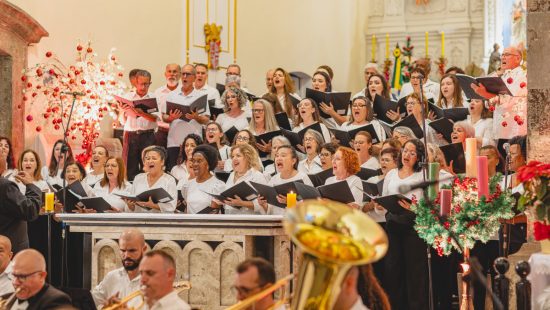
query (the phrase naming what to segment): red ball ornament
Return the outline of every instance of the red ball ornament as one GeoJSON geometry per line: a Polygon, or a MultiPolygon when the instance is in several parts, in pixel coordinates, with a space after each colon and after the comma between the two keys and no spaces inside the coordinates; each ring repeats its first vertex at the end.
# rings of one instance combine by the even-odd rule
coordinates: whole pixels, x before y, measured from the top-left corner
{"type": "Polygon", "coordinates": [[[56,124],[55,124],[54,128],[55,130],[59,130],[60,128],[60,126],[56,124]]]}
{"type": "Polygon", "coordinates": [[[86,80],[82,79],[81,82],[82,85],[85,85],[86,84],[86,80]]]}
{"type": "Polygon", "coordinates": [[[29,99],[25,96],[23,96],[23,101],[27,101],[29,99]]]}
{"type": "Polygon", "coordinates": [[[504,127],[508,127],[506,126],[508,125],[506,121],[504,121],[500,124],[504,127]]]}
{"type": "Polygon", "coordinates": [[[30,115],[27,115],[26,119],[29,123],[30,122],[33,120],[33,116],[29,114],[30,115]]]}
{"type": "Polygon", "coordinates": [[[491,106],[493,105],[489,106],[489,110],[492,112],[496,111],[495,110],[495,106],[491,106]]]}
{"type": "Polygon", "coordinates": [[[99,84],[103,86],[104,84],[105,86],[105,81],[101,80],[103,81],[100,81],[99,84]]]}
{"type": "Polygon", "coordinates": [[[87,94],[91,93],[91,91],[89,88],[87,91],[86,89],[86,93],[89,93],[87,94]]]}
{"type": "Polygon", "coordinates": [[[59,87],[55,87],[54,90],[54,92],[59,92],[60,91],[59,87]]]}
{"type": "Polygon", "coordinates": [[[49,118],[49,114],[48,113],[44,113],[43,116],[46,120],[47,119],[49,118]]]}
{"type": "Polygon", "coordinates": [[[522,126],[524,123],[524,121],[522,120],[520,120],[516,123],[520,126],[522,126]]]}
{"type": "Polygon", "coordinates": [[[21,109],[21,105],[18,105],[17,108],[20,109],[21,109]]]}
{"type": "Polygon", "coordinates": [[[32,95],[33,98],[37,96],[37,93],[35,92],[33,92],[32,95]]]}
{"type": "Polygon", "coordinates": [[[40,132],[42,130],[41,126],[37,126],[36,129],[37,132],[40,132]]]}
{"type": "Polygon", "coordinates": [[[519,119],[520,121],[520,119],[519,115],[515,115],[514,117],[514,121],[516,121],[516,123],[519,119]]]}
{"type": "Polygon", "coordinates": [[[123,77],[123,73],[121,72],[119,72],[118,75],[119,77],[123,77]]]}
{"type": "Polygon", "coordinates": [[[507,80],[507,81],[508,84],[512,84],[513,82],[513,80],[510,76],[507,80]]]}
{"type": "Polygon", "coordinates": [[[47,90],[45,90],[43,91],[44,95],[48,95],[49,93],[49,91],[47,90]]]}
{"type": "Polygon", "coordinates": [[[71,138],[72,140],[76,140],[76,136],[72,136],[71,138]]]}
{"type": "Polygon", "coordinates": [[[92,53],[93,51],[94,50],[90,47],[87,48],[87,53],[92,53]]]}
{"type": "Polygon", "coordinates": [[[43,75],[43,73],[42,69],[38,68],[36,71],[36,73],[39,77],[43,75]]]}
{"type": "Polygon", "coordinates": [[[43,87],[41,85],[37,85],[36,88],[36,89],[40,89],[43,87]]]}
{"type": "Polygon", "coordinates": [[[70,84],[74,84],[75,82],[75,80],[74,79],[70,79],[69,82],[70,84]]]}
{"type": "Polygon", "coordinates": [[[99,113],[98,117],[101,118],[103,118],[103,114],[101,113],[99,113]]]}
{"type": "Polygon", "coordinates": [[[520,84],[520,88],[525,88],[526,86],[526,82],[521,82],[520,84]]]}
{"type": "Polygon", "coordinates": [[[52,56],[52,52],[51,51],[47,51],[49,52],[46,52],[45,56],[46,54],[46,58],[47,56],[48,58],[52,56]]]}
{"type": "Polygon", "coordinates": [[[27,83],[27,88],[31,88],[32,87],[32,83],[28,82],[30,83],[27,83]]]}
{"type": "Polygon", "coordinates": [[[50,75],[55,75],[55,70],[54,69],[50,69],[49,72],[50,75]]]}
{"type": "Polygon", "coordinates": [[[116,82],[115,81],[111,81],[110,84],[114,86],[115,84],[116,86],[116,82]]]}
{"type": "Polygon", "coordinates": [[[24,74],[21,78],[21,79],[24,83],[27,79],[27,78],[24,74]]]}
{"type": "Polygon", "coordinates": [[[76,47],[77,51],[82,51],[83,47],[80,45],[79,45],[76,47]]]}
{"type": "Polygon", "coordinates": [[[113,56],[111,56],[111,60],[114,61],[116,60],[116,58],[113,54],[113,56]]]}

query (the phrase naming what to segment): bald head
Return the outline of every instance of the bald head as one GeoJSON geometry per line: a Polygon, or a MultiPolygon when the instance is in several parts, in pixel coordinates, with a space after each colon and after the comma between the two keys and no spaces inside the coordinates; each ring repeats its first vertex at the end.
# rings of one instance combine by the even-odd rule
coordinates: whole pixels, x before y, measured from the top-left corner
{"type": "Polygon", "coordinates": [[[123,231],[120,237],[120,239],[125,240],[123,241],[137,242],[141,245],[144,245],[145,243],[144,235],[143,234],[140,230],[136,229],[130,229],[123,231]]]}
{"type": "Polygon", "coordinates": [[[0,235],[0,246],[4,251],[11,252],[12,250],[12,245],[10,239],[3,235],[0,235]]]}
{"type": "Polygon", "coordinates": [[[14,260],[14,271],[18,267],[22,267],[22,269],[27,269],[35,271],[46,271],[46,263],[43,255],[39,252],[33,249],[25,249],[15,255],[14,260]]]}
{"type": "Polygon", "coordinates": [[[2,235],[0,235],[0,273],[3,273],[6,269],[9,264],[12,257],[13,256],[11,242],[8,238],[2,235]]]}

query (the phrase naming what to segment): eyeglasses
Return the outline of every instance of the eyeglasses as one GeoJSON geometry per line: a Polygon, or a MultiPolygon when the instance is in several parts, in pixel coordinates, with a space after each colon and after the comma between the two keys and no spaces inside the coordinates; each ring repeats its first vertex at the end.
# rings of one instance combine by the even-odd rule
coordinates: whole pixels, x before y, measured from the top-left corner
{"type": "Polygon", "coordinates": [[[239,136],[237,136],[236,139],[238,141],[247,142],[251,139],[249,137],[239,136]]]}
{"type": "Polygon", "coordinates": [[[326,153],[322,152],[318,155],[321,159],[321,157],[328,158],[326,157],[331,157],[332,154],[330,153],[326,153]]]}
{"type": "Polygon", "coordinates": [[[206,131],[209,132],[217,132],[219,129],[216,127],[212,127],[214,128],[207,128],[206,131]]]}
{"type": "Polygon", "coordinates": [[[35,274],[42,272],[44,271],[39,270],[26,274],[20,274],[12,273],[11,275],[12,279],[16,279],[20,281],[21,282],[25,282],[27,279],[28,278],[35,274]]]}
{"type": "Polygon", "coordinates": [[[352,104],[352,108],[363,108],[367,106],[366,104],[352,104]]]}
{"type": "Polygon", "coordinates": [[[410,79],[413,80],[420,80],[420,76],[413,75],[413,77],[412,75],[410,79]]]}
{"type": "Polygon", "coordinates": [[[257,286],[252,288],[248,288],[241,286],[233,286],[235,285],[231,286],[231,290],[235,295],[238,293],[240,293],[242,295],[248,295],[255,290],[261,287],[262,286],[257,286]]]}
{"type": "Polygon", "coordinates": [[[503,57],[509,57],[513,56],[520,57],[522,56],[518,54],[504,53],[500,56],[503,57]]]}
{"type": "Polygon", "coordinates": [[[262,109],[252,109],[252,112],[255,113],[262,113],[266,110],[262,109]]]}
{"type": "Polygon", "coordinates": [[[405,154],[409,154],[411,156],[415,156],[413,157],[417,156],[417,153],[414,151],[403,150],[403,152],[401,153],[405,154]]]}
{"type": "Polygon", "coordinates": [[[304,137],[303,141],[304,140],[306,142],[311,142],[316,140],[312,137],[304,137]]]}
{"type": "Polygon", "coordinates": [[[389,163],[394,161],[394,159],[392,158],[380,158],[380,162],[389,163]]]}
{"type": "Polygon", "coordinates": [[[306,107],[310,107],[312,106],[311,102],[300,102],[299,104],[298,102],[297,108],[306,107]]]}
{"type": "Polygon", "coordinates": [[[238,97],[235,95],[227,95],[226,98],[229,99],[235,99],[238,97]]]}
{"type": "Polygon", "coordinates": [[[408,101],[407,100],[406,105],[412,105],[416,104],[416,101],[408,101]]]}
{"type": "Polygon", "coordinates": [[[194,76],[195,74],[191,72],[182,72],[182,76],[185,76],[183,77],[188,76],[194,76]]]}

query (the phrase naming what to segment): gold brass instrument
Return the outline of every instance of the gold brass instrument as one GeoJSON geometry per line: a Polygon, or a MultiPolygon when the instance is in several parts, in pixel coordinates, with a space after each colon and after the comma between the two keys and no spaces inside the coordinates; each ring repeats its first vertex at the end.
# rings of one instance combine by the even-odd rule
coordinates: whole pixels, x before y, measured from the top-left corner
{"type": "Polygon", "coordinates": [[[4,299],[0,299],[0,310],[7,310],[11,308],[16,298],[16,296],[21,290],[21,288],[17,288],[8,298],[4,299]]]}
{"type": "Polygon", "coordinates": [[[341,289],[341,285],[349,270],[354,266],[372,263],[382,258],[386,253],[388,246],[387,236],[382,228],[367,215],[344,204],[326,200],[308,200],[293,208],[287,209],[284,225],[286,231],[296,245],[303,253],[296,286],[291,301],[291,309],[332,309],[341,289]]]}
{"type": "MultiPolygon", "coordinates": [[[[120,309],[126,306],[126,304],[135,298],[141,298],[141,303],[137,307],[129,308],[129,310],[139,310],[144,306],[145,302],[143,292],[140,290],[138,290],[133,292],[126,296],[118,302],[114,304],[101,308],[104,310],[115,310],[120,309]]],[[[179,293],[183,291],[191,289],[191,283],[188,281],[180,281],[174,283],[174,289],[179,293]]]]}
{"type": "MultiPolygon", "coordinates": [[[[269,287],[245,299],[230,307],[226,308],[226,310],[235,310],[246,309],[252,306],[253,304],[267,296],[275,291],[280,288],[284,288],[283,289],[280,300],[285,301],[286,285],[293,279],[293,275],[291,274],[279,280],[275,283],[269,287]]],[[[274,309],[277,305],[273,307],[274,309]]]]}

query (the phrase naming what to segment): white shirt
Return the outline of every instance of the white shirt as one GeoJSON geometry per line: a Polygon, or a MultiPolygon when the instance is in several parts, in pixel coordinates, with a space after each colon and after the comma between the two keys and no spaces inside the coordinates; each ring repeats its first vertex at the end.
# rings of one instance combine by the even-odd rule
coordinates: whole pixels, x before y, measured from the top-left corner
{"type": "MultiPolygon", "coordinates": [[[[363,200],[362,182],[360,178],[359,177],[355,175],[351,175],[345,179],[347,183],[354,198],[354,202],[360,206],[362,206],[363,200]]],[[[333,176],[326,179],[325,184],[326,185],[337,183],[343,180],[337,180],[336,176],[333,176]]]]}
{"type": "MultiPolygon", "coordinates": [[[[323,138],[325,143],[327,143],[331,142],[331,137],[330,132],[325,124],[321,123],[320,122],[320,126],[322,133],[323,138]]],[[[292,131],[297,133],[307,127],[309,126],[304,126],[303,122],[293,128],[292,131]]]]}
{"type": "MultiPolygon", "coordinates": [[[[49,187],[45,180],[36,180],[31,183],[38,187],[41,191],[48,191],[49,189],[49,187]]],[[[16,183],[19,188],[21,193],[24,194],[25,194],[26,190],[26,186],[21,182],[17,181],[14,179],[8,178],[11,180],[16,183]]],[[[1,293],[0,295],[1,297],[1,293]]]]}
{"type": "Polygon", "coordinates": [[[500,95],[499,98],[499,103],[495,106],[495,110],[493,113],[493,131],[496,139],[509,139],[515,136],[527,134],[527,79],[526,72],[520,66],[514,69],[505,71],[501,78],[514,96],[500,95]],[[514,118],[516,115],[520,116],[523,121],[522,126],[518,125],[514,118]],[[506,121],[507,127],[501,124],[506,121]],[[525,86],[522,89],[521,85],[525,86]]]}
{"type": "Polygon", "coordinates": [[[380,141],[375,142],[374,140],[372,144],[375,144],[383,141],[386,140],[386,133],[379,121],[375,119],[373,119],[373,120],[364,124],[354,124],[351,122],[345,122],[341,125],[340,126],[340,130],[345,131],[349,131],[366,126],[369,124],[372,124],[375,131],[380,141]]]}
{"type": "MultiPolygon", "coordinates": [[[[202,136],[202,125],[193,119],[188,122],[180,119],[176,119],[170,123],[170,127],[167,139],[167,147],[179,147],[183,142],[186,136],[192,133],[202,136]]],[[[179,88],[167,94],[166,101],[178,104],[184,106],[189,106],[197,99],[203,95],[203,94],[195,90],[185,96],[180,88],[179,88]]],[[[210,115],[210,111],[207,103],[205,112],[201,115],[210,115]]]]}
{"type": "Polygon", "coordinates": [[[323,171],[321,163],[319,156],[315,156],[313,160],[312,161],[308,163],[308,161],[307,157],[298,163],[298,171],[302,172],[306,174],[314,174],[323,171]]]}
{"type": "MultiPolygon", "coordinates": [[[[379,223],[382,222],[386,222],[386,219],[384,215],[384,211],[378,211],[375,209],[372,210],[367,212],[367,216],[368,215],[374,220],[379,223]]],[[[383,181],[383,177],[384,176],[381,175],[377,176],[373,176],[369,178],[369,179],[365,181],[372,184],[378,184],[378,182],[383,181]]]]}
{"type": "MultiPolygon", "coordinates": [[[[426,99],[430,99],[431,98],[435,100],[439,99],[440,91],[440,84],[435,82],[429,79],[423,84],[423,88],[426,99]]],[[[415,91],[414,90],[410,82],[408,82],[403,85],[399,94],[399,99],[400,99],[409,95],[413,93],[415,91]]]]}
{"type": "MultiPolygon", "coordinates": [[[[411,175],[403,179],[400,178],[398,172],[398,168],[394,168],[387,173],[384,179],[382,196],[390,195],[395,194],[400,194],[399,187],[402,185],[408,185],[418,183],[423,181],[422,172],[415,172],[411,175]]],[[[410,199],[414,198],[419,201],[423,196],[422,189],[417,189],[403,195],[410,199]]],[[[384,214],[388,211],[384,210],[375,209],[378,214],[384,214]]]]}
{"type": "Polygon", "coordinates": [[[183,300],[179,296],[175,290],[170,293],[166,295],[154,303],[150,309],[151,310],[191,310],[191,307],[183,300]]]}
{"type": "Polygon", "coordinates": [[[204,86],[201,88],[194,88],[202,95],[207,94],[207,100],[211,100],[214,99],[215,101],[214,107],[218,108],[222,108],[224,107],[221,101],[221,98],[219,92],[216,88],[209,85],[205,82],[204,86]]]}
{"type": "Polygon", "coordinates": [[[62,185],[62,181],[61,177],[62,169],[58,169],[57,174],[54,176],[53,177],[49,175],[49,170],[48,166],[43,166],[41,170],[41,174],[44,180],[45,181],[51,185],[58,184],[58,185],[62,185]]]}
{"type": "Polygon", "coordinates": [[[377,159],[373,156],[371,156],[368,160],[361,165],[361,168],[371,169],[372,170],[376,170],[380,169],[380,165],[377,159]]]}
{"type": "Polygon", "coordinates": [[[16,300],[10,309],[13,310],[26,310],[28,307],[28,301],[26,300],[20,300],[22,301],[16,300]]]}
{"type": "MultiPolygon", "coordinates": [[[[106,274],[102,281],[91,291],[92,296],[96,305],[100,309],[107,302],[109,298],[118,293],[119,298],[123,298],[128,295],[140,289],[140,275],[138,274],[134,279],[130,280],[127,271],[122,267],[117,269],[113,270],[106,274]]],[[[128,303],[128,307],[137,307],[140,303],[139,298],[134,298],[128,303]]]]}
{"type": "Polygon", "coordinates": [[[358,97],[362,96],[366,97],[366,92],[367,94],[368,89],[369,88],[365,87],[363,89],[352,96],[352,100],[358,97]]]}
{"type": "Polygon", "coordinates": [[[493,118],[479,119],[474,125],[469,114],[466,119],[474,126],[475,132],[475,136],[481,138],[482,146],[491,145],[495,145],[495,140],[493,130],[493,118]]]}
{"type": "MultiPolygon", "coordinates": [[[[313,186],[312,182],[307,175],[302,172],[298,171],[298,173],[293,177],[286,179],[281,178],[280,172],[278,173],[269,180],[268,185],[274,186],[290,182],[302,180],[305,185],[313,186]]],[[[267,211],[262,208],[260,208],[261,213],[271,215],[273,214],[278,215],[282,215],[285,213],[285,209],[269,204],[268,205],[267,211]]]]}
{"type": "Polygon", "coordinates": [[[15,291],[12,283],[11,278],[10,280],[13,264],[13,262],[10,262],[4,271],[0,275],[0,296],[6,295],[7,294],[12,293],[15,291]]]}
{"type": "MultiPolygon", "coordinates": [[[[237,184],[241,182],[246,182],[250,185],[251,181],[256,183],[265,184],[268,182],[264,175],[260,172],[252,168],[248,170],[245,174],[235,181],[235,172],[233,171],[230,175],[225,185],[225,188],[228,189],[237,184]]],[[[249,214],[260,213],[260,208],[257,199],[253,200],[254,209],[250,209],[245,207],[237,208],[232,207],[228,205],[224,204],[225,214],[249,214]]]]}
{"type": "Polygon", "coordinates": [[[121,197],[115,194],[125,195],[129,195],[132,184],[125,182],[121,188],[117,187],[111,192],[109,194],[109,183],[102,187],[99,181],[93,189],[93,192],[96,197],[101,197],[112,207],[120,211],[130,212],[126,204],[121,197]]]}
{"type": "Polygon", "coordinates": [[[216,117],[216,122],[222,127],[222,131],[225,132],[234,126],[237,130],[242,130],[248,127],[249,125],[249,121],[248,121],[246,113],[243,111],[240,115],[236,117],[232,117],[230,116],[226,113],[219,114],[217,118],[216,117]]]}
{"type": "MultiPolygon", "coordinates": [[[[159,110],[159,112],[163,114],[167,114],[166,107],[166,101],[167,95],[173,90],[171,90],[166,86],[168,85],[164,85],[154,90],[154,95],[157,99],[157,103],[159,110]]],[[[168,129],[169,127],[169,123],[163,122],[161,117],[157,122],[158,126],[161,127],[168,129]]],[[[176,89],[181,86],[178,84],[176,87],[176,89]]]]}
{"type": "Polygon", "coordinates": [[[196,178],[192,179],[187,183],[183,184],[181,191],[182,191],[182,196],[185,200],[187,204],[187,214],[196,214],[206,208],[211,206],[212,198],[213,197],[206,193],[217,194],[222,193],[225,187],[225,184],[214,176],[211,176],[209,179],[201,183],[197,182],[196,178]]]}
{"type": "MultiPolygon", "coordinates": [[[[124,127],[124,131],[130,131],[145,130],[156,129],[157,125],[156,121],[149,121],[141,116],[137,117],[130,114],[125,114],[125,118],[126,116],[124,127]]],[[[131,100],[154,98],[153,94],[149,93],[142,97],[140,97],[137,93],[132,91],[125,96],[126,99],[131,100]]],[[[158,112],[153,113],[158,119],[158,112]]]]}
{"type": "Polygon", "coordinates": [[[104,175],[103,173],[101,174],[93,174],[92,172],[88,172],[90,173],[87,173],[85,179],[84,177],[83,183],[85,183],[90,186],[93,187],[100,181],[103,179],[104,175]]]}
{"type": "Polygon", "coordinates": [[[357,300],[354,304],[349,310],[369,310],[363,303],[361,298],[362,297],[358,296],[357,300]]]}
{"type": "Polygon", "coordinates": [[[168,193],[173,199],[169,202],[161,203],[160,201],[158,204],[160,210],[147,210],[136,205],[134,212],[155,212],[172,213],[175,211],[177,203],[177,193],[176,180],[170,175],[165,173],[150,187],[147,178],[148,173],[140,173],[135,177],[131,188],[130,189],[130,194],[134,195],[138,195],[141,193],[151,189],[161,188],[165,189],[168,193]]]}
{"type": "Polygon", "coordinates": [[[185,162],[183,162],[183,163],[179,165],[175,165],[170,171],[171,175],[179,181],[183,179],[188,179],[189,177],[189,172],[188,170],[185,162]]]}

